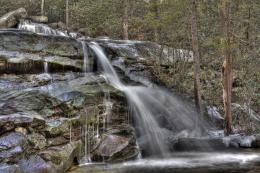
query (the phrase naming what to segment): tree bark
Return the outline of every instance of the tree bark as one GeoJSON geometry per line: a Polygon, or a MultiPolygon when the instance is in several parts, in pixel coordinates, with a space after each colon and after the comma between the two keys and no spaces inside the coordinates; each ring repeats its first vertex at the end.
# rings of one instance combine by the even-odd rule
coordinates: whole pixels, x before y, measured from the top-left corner
{"type": "Polygon", "coordinates": [[[157,1],[159,0],[154,0],[152,1],[155,15],[156,26],[154,30],[154,36],[155,42],[159,43],[160,41],[160,28],[157,26],[159,22],[160,16],[160,12],[159,3],[161,3],[157,1]]]}
{"type": "Polygon", "coordinates": [[[66,26],[68,29],[69,25],[69,0],[66,0],[66,26]]]}
{"type": "Polygon", "coordinates": [[[231,51],[230,30],[230,25],[229,12],[229,8],[227,0],[221,0],[221,11],[222,31],[223,36],[222,43],[222,52],[224,59],[222,70],[222,74],[223,92],[223,99],[225,116],[226,130],[227,134],[233,133],[232,132],[232,115],[231,108],[232,88],[232,60],[231,51]]]}
{"type": "Polygon", "coordinates": [[[128,0],[124,0],[124,8],[123,21],[122,19],[123,23],[122,21],[123,27],[123,38],[124,40],[128,40],[129,39],[128,30],[129,25],[128,22],[129,5],[129,1],[128,0]]]}
{"type": "Polygon", "coordinates": [[[45,0],[42,0],[41,5],[41,16],[44,16],[44,10],[45,0]]]}
{"type": "Polygon", "coordinates": [[[202,104],[201,93],[200,74],[200,61],[199,48],[198,35],[197,18],[198,14],[197,9],[197,0],[191,0],[192,5],[191,12],[191,30],[192,40],[192,44],[194,59],[194,90],[195,102],[197,110],[198,113],[202,114],[202,104]]]}

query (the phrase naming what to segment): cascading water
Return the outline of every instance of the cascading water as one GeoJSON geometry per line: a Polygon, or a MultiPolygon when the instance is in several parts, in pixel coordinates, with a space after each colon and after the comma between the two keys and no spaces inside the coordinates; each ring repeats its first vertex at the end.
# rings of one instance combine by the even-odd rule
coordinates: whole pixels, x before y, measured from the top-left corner
{"type": "Polygon", "coordinates": [[[48,74],[49,71],[48,62],[45,61],[44,64],[44,73],[47,74],[48,74]]]}
{"type": "MultiPolygon", "coordinates": [[[[119,78],[115,70],[108,59],[100,46],[96,43],[93,42],[88,45],[96,54],[104,70],[104,74],[111,85],[125,93],[128,100],[129,106],[131,109],[131,113],[135,120],[136,128],[139,135],[139,143],[141,146],[145,146],[148,151],[149,149],[149,155],[159,155],[163,156],[167,155],[169,149],[166,142],[167,137],[174,131],[177,133],[180,132],[187,131],[189,135],[198,135],[199,130],[196,129],[197,125],[195,120],[199,118],[195,111],[191,108],[186,105],[176,97],[173,96],[169,93],[159,88],[151,88],[140,86],[127,86],[122,83],[119,78]]],[[[200,121],[199,127],[203,127],[205,125],[200,121]]]]}
{"type": "Polygon", "coordinates": [[[65,36],[67,37],[69,36],[68,33],[61,31],[50,28],[49,26],[44,24],[34,23],[28,20],[23,20],[25,21],[21,21],[18,26],[18,29],[22,30],[29,31],[39,34],[48,35],[65,36]]]}
{"type": "MultiPolygon", "coordinates": [[[[133,122],[135,125],[138,137],[138,141],[141,148],[145,148],[149,153],[151,155],[160,155],[164,156],[168,151],[167,138],[175,133],[183,132],[181,134],[194,135],[198,132],[196,128],[198,125],[194,122],[199,122],[199,127],[203,127],[204,124],[197,120],[198,116],[195,111],[184,103],[177,97],[173,96],[169,93],[159,88],[155,88],[140,86],[128,86],[123,84],[120,80],[116,72],[100,46],[96,43],[93,42],[88,45],[96,54],[102,66],[104,73],[104,75],[109,83],[116,88],[124,92],[128,100],[131,116],[133,116],[133,122]],[[188,133],[183,133],[184,131],[188,133]]],[[[34,32],[39,34],[68,36],[67,34],[50,28],[46,25],[33,23],[26,21],[19,24],[19,28],[25,30],[34,32]]],[[[86,148],[85,146],[85,157],[89,162],[91,140],[91,137],[99,135],[99,127],[85,126],[82,131],[84,132],[86,148]]],[[[81,41],[84,54],[83,72],[90,72],[88,54],[88,48],[85,41],[81,41]]],[[[44,70],[46,74],[48,71],[48,64],[44,62],[44,70]]],[[[105,109],[109,110],[109,104],[105,109]]],[[[105,127],[106,121],[103,122],[105,127]]],[[[88,121],[86,118],[86,125],[88,121]]],[[[98,119],[102,116],[101,114],[98,119]]]]}
{"type": "Polygon", "coordinates": [[[83,72],[86,73],[91,71],[89,64],[89,60],[88,49],[86,45],[86,42],[85,41],[81,41],[83,51],[84,55],[83,64],[83,72]]]}

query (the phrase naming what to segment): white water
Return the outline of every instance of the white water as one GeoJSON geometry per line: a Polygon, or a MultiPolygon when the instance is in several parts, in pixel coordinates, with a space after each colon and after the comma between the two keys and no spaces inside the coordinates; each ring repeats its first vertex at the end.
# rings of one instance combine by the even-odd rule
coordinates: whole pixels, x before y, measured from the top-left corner
{"type": "MultiPolygon", "coordinates": [[[[196,129],[197,125],[195,120],[198,118],[196,113],[193,109],[186,105],[177,98],[173,96],[169,93],[161,89],[157,88],[151,88],[140,86],[128,86],[123,84],[120,80],[115,70],[108,59],[100,46],[96,43],[91,42],[89,46],[96,54],[103,68],[104,74],[108,80],[111,85],[125,93],[128,100],[129,106],[131,109],[131,115],[134,116],[136,126],[140,134],[139,144],[140,142],[142,146],[148,147],[149,153],[153,155],[154,154],[158,154],[164,156],[168,153],[168,148],[166,143],[167,139],[171,133],[171,129],[178,133],[184,130],[189,131],[189,135],[195,136],[200,135],[198,130],[196,129]],[[169,127],[161,127],[165,124],[169,127]]],[[[201,128],[204,125],[200,124],[201,128]]]]}
{"type": "Polygon", "coordinates": [[[88,51],[86,44],[86,42],[85,41],[81,41],[83,51],[84,55],[83,64],[83,72],[86,73],[91,71],[89,64],[89,60],[88,51]]]}
{"type": "Polygon", "coordinates": [[[45,61],[44,64],[44,73],[48,74],[49,71],[48,62],[45,61]]]}
{"type": "Polygon", "coordinates": [[[47,25],[44,24],[34,23],[28,20],[26,20],[21,22],[20,22],[18,26],[18,29],[32,32],[39,34],[48,35],[64,36],[68,37],[69,35],[65,32],[57,30],[51,28],[47,25]]]}

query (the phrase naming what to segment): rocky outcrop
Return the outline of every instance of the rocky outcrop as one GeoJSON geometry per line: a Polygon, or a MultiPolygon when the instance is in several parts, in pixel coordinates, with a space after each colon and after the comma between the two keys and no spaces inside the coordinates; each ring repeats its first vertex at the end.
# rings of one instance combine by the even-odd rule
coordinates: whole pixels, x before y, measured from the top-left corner
{"type": "Polygon", "coordinates": [[[27,13],[25,9],[24,8],[20,8],[16,10],[8,13],[1,17],[0,20],[0,28],[9,28],[13,27],[17,25],[20,19],[25,18],[27,17],[27,13]]]}
{"type": "Polygon", "coordinates": [[[44,36],[38,35],[28,32],[24,32],[12,30],[4,30],[0,32],[0,73],[38,73],[44,71],[44,63],[48,63],[49,67],[49,70],[53,72],[70,70],[77,71],[81,71],[82,67],[82,63],[83,56],[82,47],[81,43],[74,39],[66,37],[56,36],[57,37],[49,36],[44,36]]]}
{"type": "Polygon", "coordinates": [[[96,161],[100,161],[101,152],[98,156],[95,151],[103,151],[95,149],[98,145],[100,149],[107,144],[113,144],[111,153],[106,156],[106,161],[116,161],[129,159],[135,157],[138,153],[135,141],[135,136],[133,130],[125,125],[118,129],[118,125],[127,123],[127,109],[125,97],[121,92],[107,85],[102,77],[93,74],[83,75],[75,73],[66,73],[64,74],[52,74],[50,84],[48,81],[42,82],[38,75],[6,75],[0,76],[0,163],[0,170],[21,172],[36,173],[46,172],[57,173],[63,172],[67,170],[74,164],[78,163],[84,155],[83,145],[88,145],[90,148],[90,157],[97,158],[96,161]],[[109,93],[110,97],[109,100],[104,100],[104,93],[109,93]],[[85,140],[84,134],[89,133],[88,141],[85,140]],[[108,138],[104,137],[109,134],[108,138]]]}

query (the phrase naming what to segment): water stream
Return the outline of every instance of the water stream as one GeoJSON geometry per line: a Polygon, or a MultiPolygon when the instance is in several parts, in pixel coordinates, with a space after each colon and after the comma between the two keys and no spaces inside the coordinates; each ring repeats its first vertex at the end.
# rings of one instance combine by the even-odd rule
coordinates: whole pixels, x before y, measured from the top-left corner
{"type": "MultiPolygon", "coordinates": [[[[122,82],[113,66],[103,50],[97,43],[81,41],[84,57],[82,71],[85,73],[83,78],[57,83],[52,83],[46,87],[41,88],[53,95],[57,96],[63,92],[72,90],[70,85],[84,84],[89,78],[87,73],[92,71],[89,62],[89,48],[94,52],[102,67],[103,71],[103,75],[108,83],[124,93],[128,102],[129,112],[127,116],[127,122],[133,124],[136,130],[138,144],[144,155],[148,153],[149,157],[144,157],[141,159],[115,164],[93,164],[86,167],[77,167],[76,170],[72,170],[71,173],[95,172],[96,173],[114,173],[118,172],[133,173],[147,172],[162,173],[168,173],[173,172],[178,173],[227,173],[231,171],[234,173],[243,173],[249,171],[260,172],[259,164],[260,162],[260,156],[259,151],[252,151],[236,152],[232,151],[222,152],[179,152],[171,153],[168,142],[170,138],[187,137],[201,137],[206,134],[210,127],[196,112],[192,106],[176,95],[156,86],[152,84],[152,82],[142,78],[138,78],[143,85],[128,85],[122,82]]],[[[97,122],[91,125],[88,123],[90,116],[85,116],[85,125],[80,129],[82,138],[85,144],[82,148],[83,156],[83,165],[91,162],[91,147],[93,144],[93,139],[98,138],[102,133],[100,126],[103,131],[109,126],[112,106],[110,99],[110,93],[104,90],[104,101],[105,109],[104,113],[99,115],[97,112],[90,112],[90,110],[85,109],[84,115],[97,115],[97,122]]],[[[66,32],[55,30],[43,24],[36,24],[28,21],[24,21],[19,25],[19,29],[30,31],[40,34],[50,35],[69,36],[66,32]]],[[[48,62],[44,62],[44,73],[49,74],[48,62]]],[[[70,141],[72,135],[70,124],[70,141]]],[[[134,75],[130,79],[137,79],[134,75]]]]}
{"type": "Polygon", "coordinates": [[[139,139],[139,143],[149,151],[149,155],[159,155],[164,157],[168,155],[169,151],[167,144],[167,139],[173,132],[177,133],[187,131],[187,135],[192,136],[200,136],[200,129],[197,129],[196,127],[206,128],[206,124],[204,124],[202,120],[197,127],[196,121],[199,118],[195,111],[190,107],[186,105],[176,97],[164,90],[159,88],[153,88],[141,86],[129,86],[122,83],[119,78],[115,70],[100,46],[96,43],[93,42],[89,44],[90,48],[94,51],[102,66],[104,75],[105,75],[111,85],[125,93],[128,100],[129,107],[131,107],[131,112],[134,119],[139,139]]]}
{"type": "Polygon", "coordinates": [[[49,73],[48,61],[47,63],[45,60],[44,65],[44,73],[47,74],[49,73]]]}
{"type": "Polygon", "coordinates": [[[36,23],[32,22],[28,20],[23,20],[25,21],[21,21],[18,26],[18,29],[22,30],[29,31],[39,34],[46,35],[65,36],[70,36],[66,32],[50,28],[48,25],[36,23]]]}
{"type": "Polygon", "coordinates": [[[83,51],[84,55],[83,64],[83,72],[86,73],[91,71],[89,64],[89,57],[88,50],[86,44],[86,42],[85,41],[81,41],[83,51]]]}

